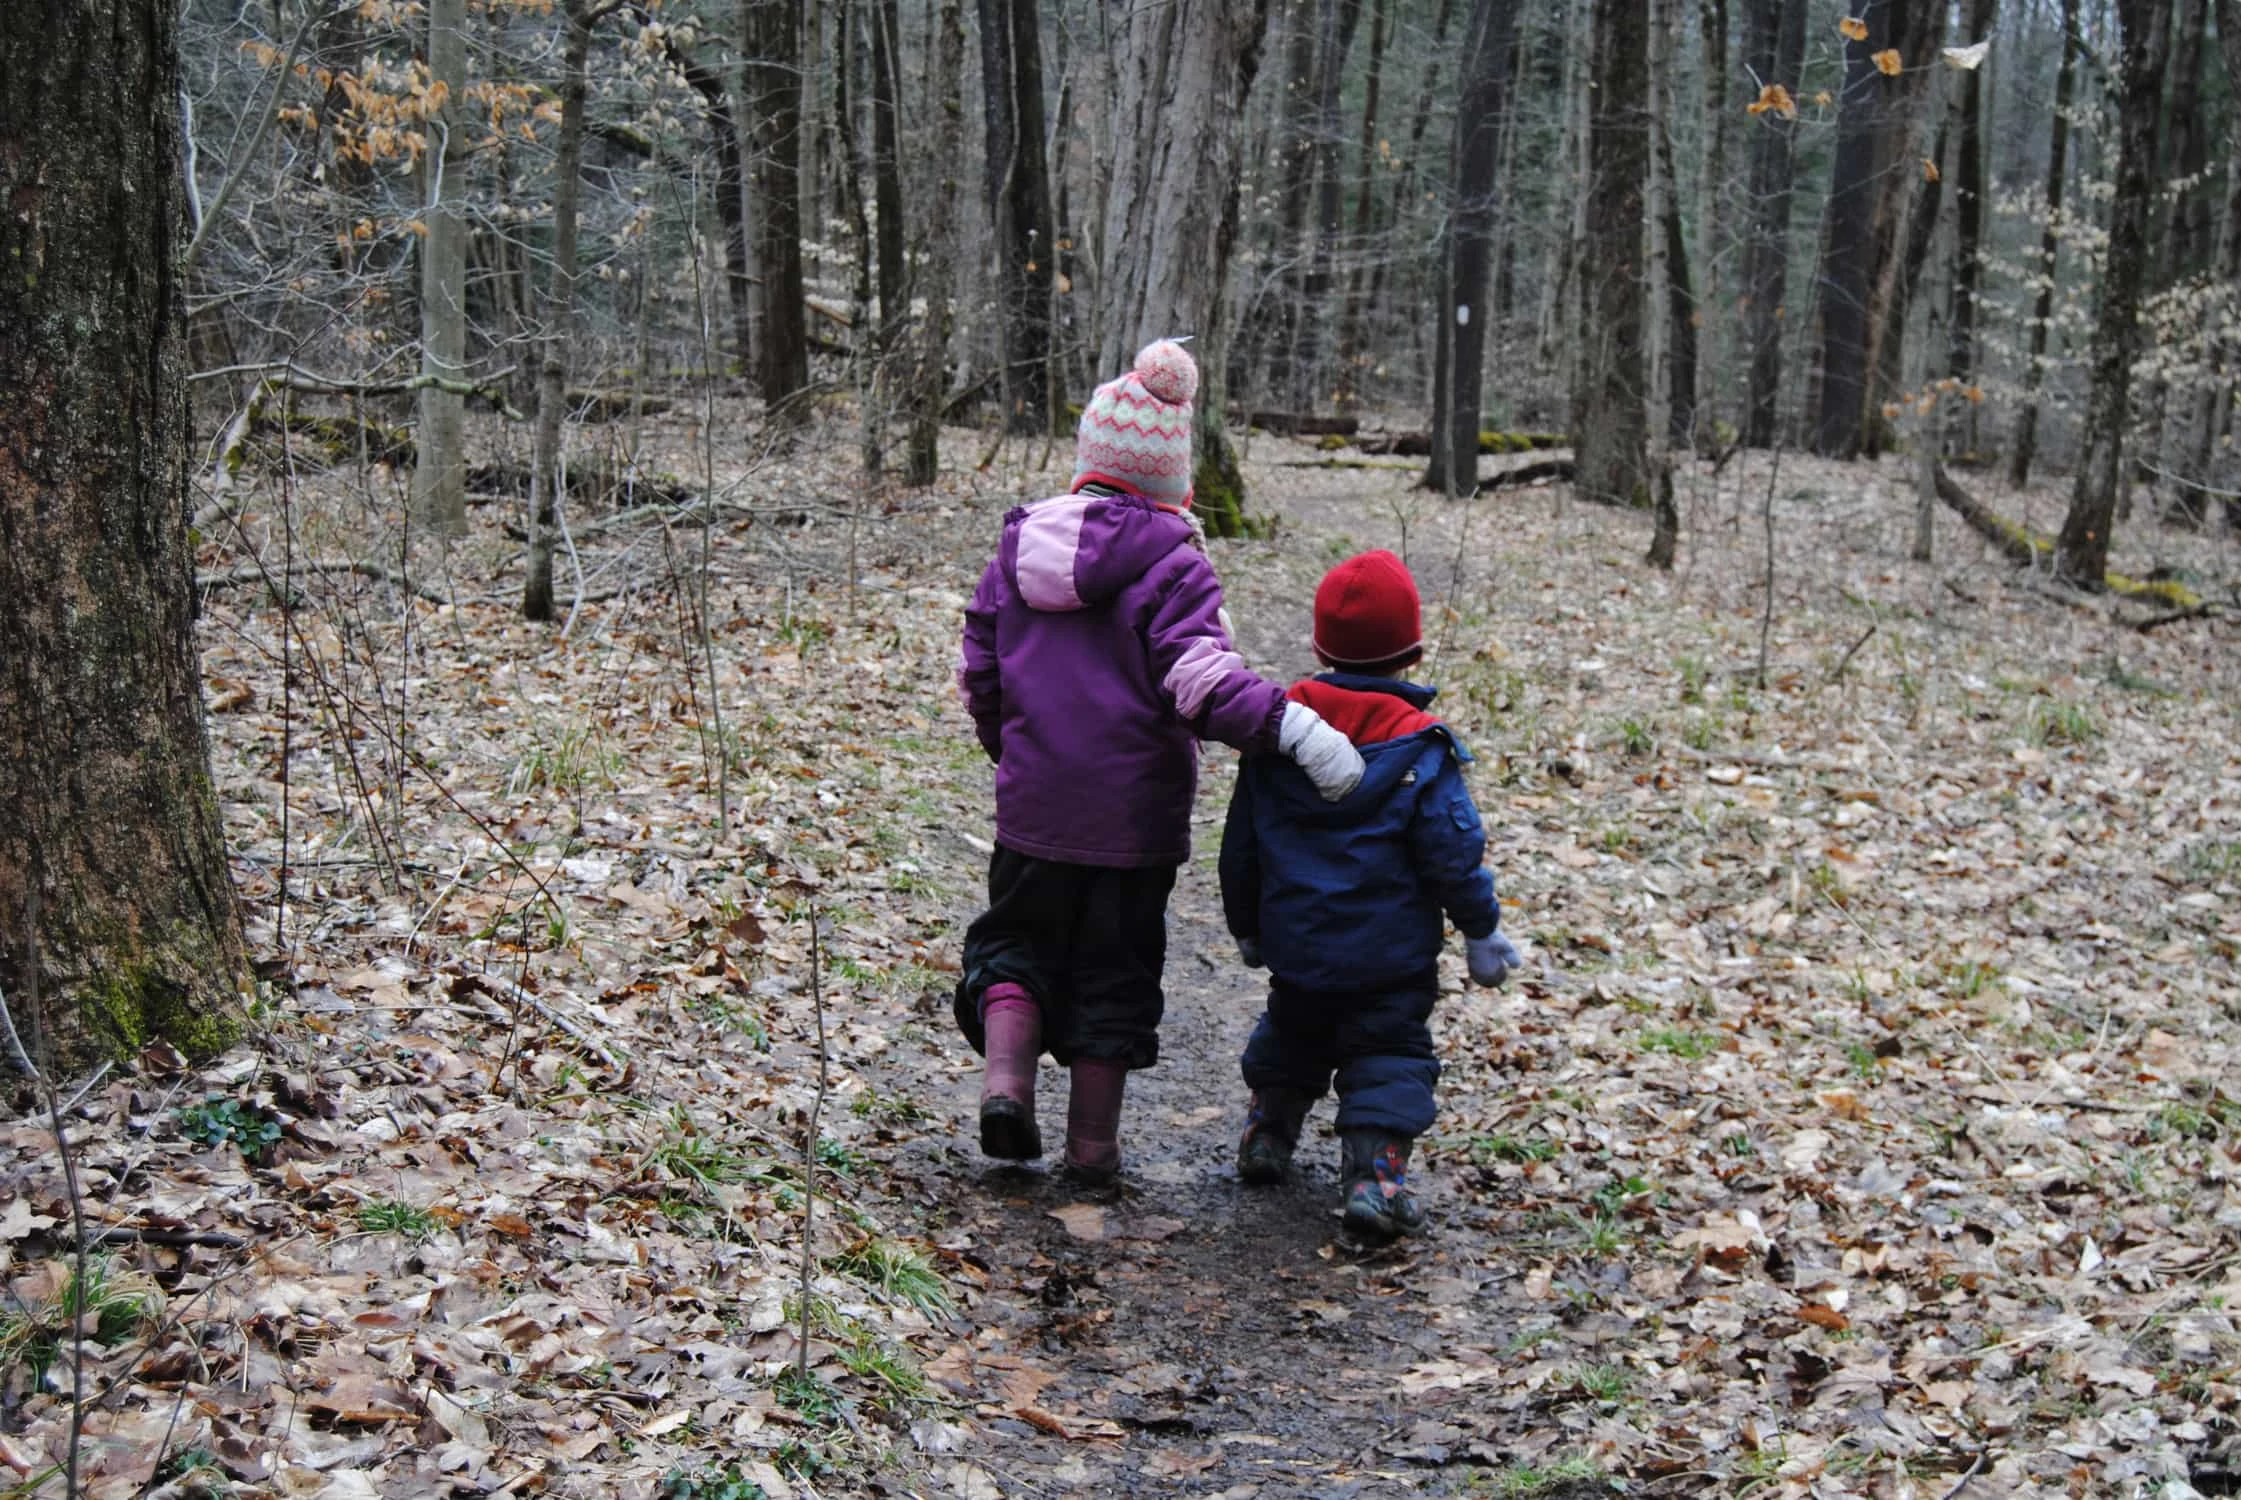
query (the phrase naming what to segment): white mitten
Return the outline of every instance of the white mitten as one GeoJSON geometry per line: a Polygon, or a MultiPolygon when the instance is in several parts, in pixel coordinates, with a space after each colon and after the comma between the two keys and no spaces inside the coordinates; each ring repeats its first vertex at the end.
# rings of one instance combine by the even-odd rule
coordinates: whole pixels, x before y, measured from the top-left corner
{"type": "Polygon", "coordinates": [[[1364,773],[1364,761],[1351,741],[1303,703],[1287,703],[1280,728],[1279,749],[1300,766],[1325,801],[1340,802],[1360,783],[1364,773]]]}

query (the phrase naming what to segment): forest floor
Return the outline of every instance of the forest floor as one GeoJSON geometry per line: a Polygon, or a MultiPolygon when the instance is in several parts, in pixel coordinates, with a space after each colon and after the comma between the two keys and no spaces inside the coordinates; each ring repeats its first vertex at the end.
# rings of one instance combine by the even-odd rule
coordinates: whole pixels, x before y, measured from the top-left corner
{"type": "MultiPolygon", "coordinates": [[[[976,1155],[976,1064],[946,1014],[992,828],[987,773],[949,684],[959,609],[1011,503],[1064,485],[958,433],[943,484],[849,511],[851,444],[839,429],[791,456],[713,464],[731,510],[576,517],[587,599],[562,628],[518,621],[514,505],[489,504],[416,598],[368,572],[306,575],[292,612],[266,587],[214,587],[202,619],[218,785],[263,974],[255,1039],[201,1070],[155,1053],[95,1085],[71,1112],[84,1212],[116,1230],[84,1284],[88,1494],[746,1496],[2147,1495],[2236,1494],[2241,1467],[2241,660],[2227,615],[2135,630],[2120,611],[2035,587],[1940,514],[1935,565],[1907,562],[1913,503],[1903,469],[1752,455],[1684,478],[1681,568],[1646,568],[1647,519],[1532,488],[1457,507],[1414,491],[1412,466],[1326,467],[1308,446],[1256,439],[1247,469],[1272,538],[1211,544],[1249,661],[1278,677],[1308,671],[1307,607],[1320,572],[1359,547],[1400,550],[1423,584],[1441,709],[1480,757],[1472,775],[1523,974],[1496,993],[1444,971],[1441,1117],[1420,1158],[1432,1233],[1390,1250],[1348,1242],[1333,1213],[1334,1141],[1310,1139],[1300,1185],[1248,1192],[1229,1166],[1243,1101],[1234,1060],[1261,1002],[1220,927],[1212,864],[1234,757],[1208,755],[1197,851],[1174,895],[1162,1065],[1132,1080],[1122,1185],[1096,1193],[976,1155]],[[807,1372],[797,1369],[805,1216],[814,1203],[807,1372]]],[[[22,1114],[0,1154],[0,1247],[8,1255],[0,1456],[33,1495],[67,1443],[69,1201],[42,1116],[22,1114]]],[[[209,575],[395,554],[395,479],[336,472],[260,498],[199,561],[209,575]]],[[[2134,525],[2119,553],[2134,574],[2170,566],[2230,603],[2241,569],[2229,542],[2134,525]]],[[[691,428],[662,421],[665,467],[697,472],[691,428]]],[[[1998,493],[2017,519],[2053,520],[2054,496],[1998,493]]],[[[1044,1070],[1045,1136],[1057,1138],[1064,1079],[1044,1070]]]]}

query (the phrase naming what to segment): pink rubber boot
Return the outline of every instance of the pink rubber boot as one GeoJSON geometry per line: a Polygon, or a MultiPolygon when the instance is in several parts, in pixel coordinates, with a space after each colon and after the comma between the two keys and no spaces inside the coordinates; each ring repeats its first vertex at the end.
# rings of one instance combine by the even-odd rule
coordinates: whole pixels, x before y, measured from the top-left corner
{"type": "Polygon", "coordinates": [[[1003,983],[988,987],[982,1001],[986,1061],[980,1107],[980,1135],[983,1154],[1003,1160],[1028,1160],[1042,1155],[1042,1144],[1036,1119],[1034,1089],[1041,1048],[1041,1016],[1035,1000],[1019,984],[1003,983]]]}
{"type": "Polygon", "coordinates": [[[1078,1058],[1072,1065],[1064,1165],[1074,1174],[1093,1183],[1109,1182],[1119,1174],[1122,1159],[1117,1137],[1128,1068],[1120,1061],[1078,1058]]]}

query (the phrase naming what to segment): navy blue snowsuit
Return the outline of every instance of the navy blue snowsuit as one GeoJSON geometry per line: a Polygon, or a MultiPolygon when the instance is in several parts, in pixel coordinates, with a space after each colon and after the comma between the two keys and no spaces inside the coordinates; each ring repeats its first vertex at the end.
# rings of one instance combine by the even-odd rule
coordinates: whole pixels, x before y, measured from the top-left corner
{"type": "Polygon", "coordinates": [[[1255,1090],[1279,1086],[1318,1099],[1337,1077],[1340,1131],[1373,1130],[1414,1138],[1431,1126],[1439,1069],[1428,1023],[1437,995],[1437,962],[1449,917],[1468,939],[1484,937],[1498,926],[1499,915],[1481,822],[1460,770],[1471,756],[1445,725],[1425,712],[1434,690],[1394,679],[1335,672],[1293,685],[1289,692],[1355,741],[1367,768],[1360,786],[1337,804],[1323,802],[1296,764],[1271,754],[1245,758],[1229,810],[1219,862],[1225,915],[1233,936],[1255,942],[1272,975],[1268,1005],[1241,1059],[1244,1082],[1255,1090]]]}

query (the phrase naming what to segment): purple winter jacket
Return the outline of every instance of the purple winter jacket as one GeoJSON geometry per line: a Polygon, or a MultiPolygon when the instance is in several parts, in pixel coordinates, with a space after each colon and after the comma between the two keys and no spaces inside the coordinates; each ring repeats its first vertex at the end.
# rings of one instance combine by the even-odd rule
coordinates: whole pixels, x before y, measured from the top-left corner
{"type": "Polygon", "coordinates": [[[1221,609],[1222,589],[1187,520],[1134,495],[1070,494],[1014,509],[1006,516],[1003,537],[966,610],[958,685],[983,747],[996,765],[997,841],[1018,852],[1055,861],[1106,867],[1172,865],[1187,859],[1199,739],[1215,739],[1246,751],[1274,752],[1286,703],[1283,688],[1249,671],[1235,650],[1221,609]]]}

